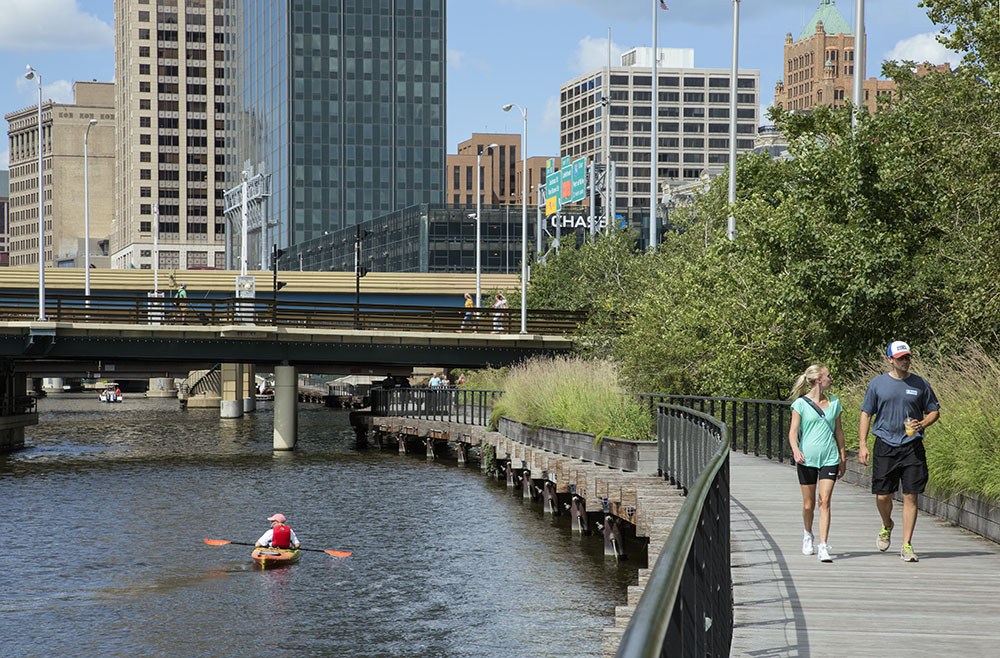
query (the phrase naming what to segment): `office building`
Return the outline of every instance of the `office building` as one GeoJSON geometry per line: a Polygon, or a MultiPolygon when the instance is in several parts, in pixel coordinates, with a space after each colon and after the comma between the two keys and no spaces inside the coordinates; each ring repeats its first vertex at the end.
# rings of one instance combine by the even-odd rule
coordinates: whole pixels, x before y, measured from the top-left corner
{"type": "Polygon", "coordinates": [[[445,200],[445,151],[446,11],[445,0],[396,0],[392,2],[313,3],[228,0],[234,11],[234,38],[229,59],[236,64],[233,86],[233,113],[230,128],[233,149],[227,163],[230,176],[238,181],[243,171],[271,176],[265,232],[258,225],[249,234],[251,267],[273,244],[286,248],[419,203],[442,204],[445,200]]]}
{"type": "MultiPolygon", "coordinates": [[[[865,53],[856,54],[854,32],[847,20],[835,6],[833,0],[819,0],[819,6],[798,37],[794,41],[791,32],[786,35],[784,49],[784,79],[776,82],[774,106],[789,110],[807,110],[817,105],[840,107],[852,102],[855,66],[862,75],[865,70],[865,53]]],[[[895,82],[871,77],[863,81],[863,104],[871,111],[894,94],[897,88],[895,82]]]]}
{"type": "Polygon", "coordinates": [[[224,130],[227,113],[226,83],[230,74],[225,49],[227,13],[223,0],[115,0],[116,98],[118,152],[116,182],[116,210],[111,235],[112,267],[149,269],[153,264],[154,210],[158,209],[158,267],[166,270],[225,266],[223,194],[229,184],[225,174],[224,130]]]}
{"type": "Polygon", "coordinates": [[[482,204],[501,204],[514,203],[517,198],[515,179],[520,158],[521,138],[520,134],[492,133],[473,133],[471,137],[458,144],[457,154],[447,154],[445,202],[454,205],[476,205],[475,188],[477,159],[480,159],[480,195],[482,204]],[[496,148],[488,151],[487,146],[497,144],[496,148]],[[476,157],[481,152],[482,158],[476,157]]]}
{"type": "MultiPolygon", "coordinates": [[[[652,49],[639,48],[622,54],[622,66],[602,67],[562,84],[560,88],[560,151],[562,156],[585,157],[603,164],[605,140],[616,169],[616,209],[649,206],[652,114],[652,49]],[[608,97],[607,111],[601,102],[608,97]]],[[[693,68],[694,54],[690,49],[663,49],[658,58],[657,143],[657,179],[659,185],[672,185],[698,179],[707,170],[728,165],[730,141],[730,69],[693,68]]],[[[741,69],[738,74],[737,105],[737,154],[752,149],[757,132],[759,96],[759,71],[741,69]]]]}
{"type": "MultiPolygon", "coordinates": [[[[88,166],[91,254],[99,254],[108,237],[114,212],[115,182],[115,88],[112,83],[76,82],[73,86],[74,102],[67,104],[50,101],[42,102],[42,150],[45,266],[83,266],[84,210],[84,139],[90,119],[97,119],[88,136],[88,166]]],[[[11,266],[37,266],[39,253],[38,182],[38,105],[6,114],[10,155],[8,246],[11,266]]]]}
{"type": "Polygon", "coordinates": [[[9,195],[9,170],[0,170],[0,266],[5,266],[9,264],[8,240],[8,217],[9,195]]]}

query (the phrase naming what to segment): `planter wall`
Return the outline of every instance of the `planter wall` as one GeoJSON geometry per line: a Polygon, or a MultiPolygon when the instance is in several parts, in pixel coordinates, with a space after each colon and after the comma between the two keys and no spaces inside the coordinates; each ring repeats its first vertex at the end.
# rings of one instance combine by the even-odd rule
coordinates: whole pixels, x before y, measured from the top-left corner
{"type": "Polygon", "coordinates": [[[595,446],[595,435],[554,428],[544,427],[532,427],[506,417],[500,417],[498,431],[508,438],[533,447],[626,471],[648,474],[657,472],[658,464],[658,444],[654,441],[644,442],[613,438],[605,438],[595,446]]]}

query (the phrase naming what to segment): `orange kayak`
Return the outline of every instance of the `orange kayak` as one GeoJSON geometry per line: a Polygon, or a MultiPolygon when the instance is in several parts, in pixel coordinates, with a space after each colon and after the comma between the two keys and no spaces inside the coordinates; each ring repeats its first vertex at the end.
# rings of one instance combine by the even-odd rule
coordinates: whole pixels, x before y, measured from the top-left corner
{"type": "Polygon", "coordinates": [[[255,565],[263,569],[269,569],[281,567],[297,563],[301,555],[301,551],[297,549],[267,548],[257,547],[252,552],[251,556],[255,565]]]}

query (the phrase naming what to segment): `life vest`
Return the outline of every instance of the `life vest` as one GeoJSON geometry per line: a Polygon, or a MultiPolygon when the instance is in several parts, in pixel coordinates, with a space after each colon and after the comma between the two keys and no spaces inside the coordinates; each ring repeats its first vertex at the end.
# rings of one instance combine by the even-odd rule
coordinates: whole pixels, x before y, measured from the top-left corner
{"type": "Polygon", "coordinates": [[[279,548],[291,548],[291,530],[289,526],[280,524],[273,527],[272,532],[271,546],[279,548]]]}

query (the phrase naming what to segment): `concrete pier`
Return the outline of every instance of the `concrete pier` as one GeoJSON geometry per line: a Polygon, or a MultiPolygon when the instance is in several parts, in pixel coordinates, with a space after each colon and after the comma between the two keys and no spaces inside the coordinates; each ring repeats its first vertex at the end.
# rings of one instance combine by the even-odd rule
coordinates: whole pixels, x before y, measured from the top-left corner
{"type": "Polygon", "coordinates": [[[168,398],[177,396],[177,389],[175,385],[174,378],[170,377],[157,377],[149,379],[146,395],[147,398],[168,398]]]}
{"type": "Polygon", "coordinates": [[[242,388],[243,394],[242,404],[244,413],[252,412],[256,410],[256,382],[255,378],[256,372],[256,367],[252,364],[243,364],[242,388]]]}
{"type": "Polygon", "coordinates": [[[280,365],[275,366],[273,448],[277,451],[294,449],[297,439],[297,420],[298,386],[297,370],[294,366],[280,365]]]}
{"type": "Polygon", "coordinates": [[[222,398],[220,402],[220,417],[224,419],[233,419],[242,417],[244,412],[243,393],[243,364],[222,364],[222,398]]]}

